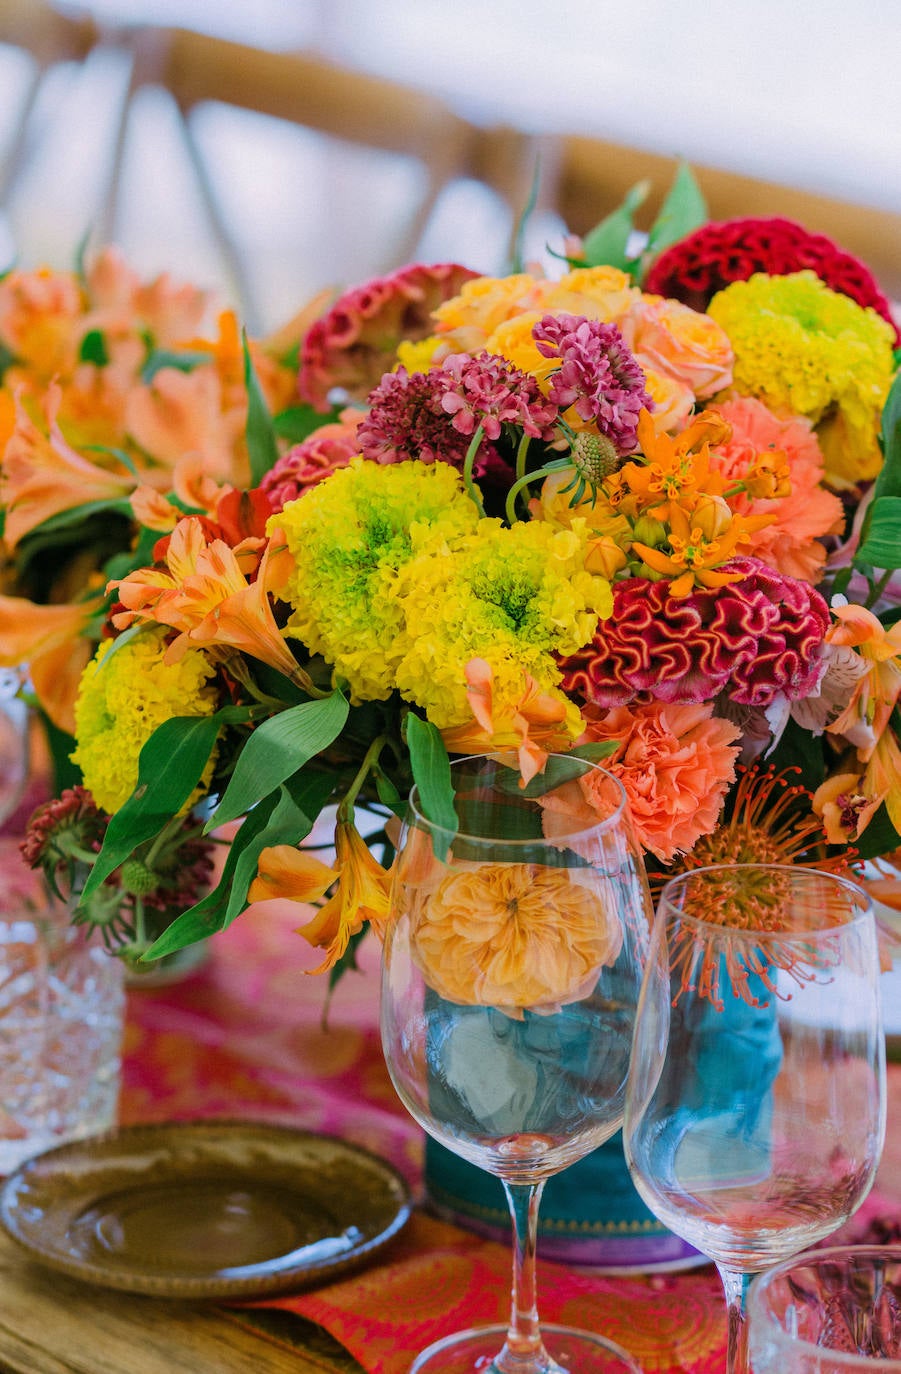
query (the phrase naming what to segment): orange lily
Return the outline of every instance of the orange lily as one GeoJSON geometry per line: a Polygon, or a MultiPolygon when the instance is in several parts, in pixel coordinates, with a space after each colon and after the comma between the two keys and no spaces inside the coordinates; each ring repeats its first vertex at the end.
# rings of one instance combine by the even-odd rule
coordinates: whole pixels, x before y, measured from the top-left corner
{"type": "Polygon", "coordinates": [[[652,570],[673,579],[670,590],[673,597],[687,597],[696,583],[706,587],[719,587],[738,580],[742,574],[718,571],[747,539],[749,533],[771,522],[773,517],[768,515],[747,517],[735,515],[721,498],[701,496],[692,510],[686,510],[677,505],[670,505],[668,541],[671,553],[635,541],[631,547],[652,570]]]}
{"type": "Polygon", "coordinates": [[[519,699],[512,703],[496,702],[494,698],[494,675],[490,664],[482,658],[473,658],[466,664],[467,698],[473,717],[473,721],[441,731],[446,748],[452,753],[486,753],[515,751],[518,756],[523,787],[543,768],[549,753],[570,749],[585,727],[578,708],[563,695],[542,691],[532,677],[524,673],[524,690],[519,699]]]}
{"type": "Polygon", "coordinates": [[[28,664],[33,687],[41,704],[54,724],[67,733],[74,734],[74,703],[82,670],[92,654],[92,645],[85,635],[86,627],[103,605],[103,597],[98,596],[75,604],[40,605],[23,598],[0,596],[0,666],[11,667],[28,664]]]}
{"type": "Polygon", "coordinates": [[[858,756],[863,762],[868,759],[885,731],[890,717],[901,692],[901,621],[887,629],[872,612],[859,605],[834,606],[832,612],[836,621],[825,634],[826,642],[850,648],[868,663],[869,669],[857,682],[848,705],[838,718],[827,727],[830,733],[845,735],[858,746],[858,756]],[[861,744],[861,731],[866,742],[861,744]]]}
{"type": "Polygon", "coordinates": [[[390,875],[375,859],[352,822],[339,820],[335,831],[336,869],[329,868],[308,854],[291,846],[283,845],[263,850],[259,858],[258,873],[248,892],[250,902],[282,897],[300,903],[316,900],[332,883],[337,882],[335,891],[313,918],[297,930],[312,946],[325,950],[325,960],[310,973],[318,974],[332,968],[345,952],[351,935],[356,934],[368,919],[380,934],[389,910],[390,875]]]}
{"type": "Polygon", "coordinates": [[[92,502],[116,500],[127,496],[136,484],[131,474],[121,476],[84,458],[67,443],[57,423],[61,394],[59,384],[53,383],[48,387],[45,405],[48,435],[44,435],[32,421],[17,395],[15,427],[5,449],[0,487],[0,503],[7,509],[4,536],[9,547],[13,549],[24,536],[54,515],[92,502]]]}
{"type": "Polygon", "coordinates": [[[263,661],[302,686],[309,681],[294,659],[276,623],[269,594],[285,580],[287,553],[281,544],[266,543],[257,565],[259,540],[247,540],[233,549],[219,538],[208,543],[199,519],[191,517],[180,521],[171,537],[166,556],[167,570],[144,568],[110,587],[116,587],[126,610],[112,617],[116,628],[125,628],[136,619],[152,620],[181,631],[167,651],[166,661],[175,661],[191,646],[228,646],[263,661]],[[254,580],[249,582],[247,572],[257,571],[254,580]]]}

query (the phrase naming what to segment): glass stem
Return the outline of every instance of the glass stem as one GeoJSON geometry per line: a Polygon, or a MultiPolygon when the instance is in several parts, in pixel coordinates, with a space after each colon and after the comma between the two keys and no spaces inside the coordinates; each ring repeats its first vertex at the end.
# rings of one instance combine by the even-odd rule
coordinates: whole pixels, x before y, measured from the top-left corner
{"type": "Polygon", "coordinates": [[[505,1346],[494,1361],[493,1369],[503,1374],[544,1374],[552,1364],[542,1343],[537,1310],[536,1261],[538,1214],[544,1183],[522,1184],[503,1181],[513,1223],[513,1272],[511,1314],[505,1346]]]}
{"type": "Polygon", "coordinates": [[[746,1309],[746,1301],[751,1275],[721,1265],[717,1266],[725,1293],[727,1308],[727,1345],[726,1374],[750,1374],[746,1309]]]}

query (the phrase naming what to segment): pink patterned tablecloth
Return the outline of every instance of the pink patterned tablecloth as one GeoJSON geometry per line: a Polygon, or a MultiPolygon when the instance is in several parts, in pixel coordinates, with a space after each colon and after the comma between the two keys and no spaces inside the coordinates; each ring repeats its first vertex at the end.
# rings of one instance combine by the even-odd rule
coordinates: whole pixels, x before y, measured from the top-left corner
{"type": "MultiPolygon", "coordinates": [[[[327,1030],[321,1025],[325,982],[303,974],[303,944],[291,930],[297,921],[270,904],[246,915],[212,942],[210,961],[187,981],[169,988],[133,990],[129,1002],[122,1115],[123,1123],[227,1115],[282,1122],[344,1137],[392,1160],[419,1188],[422,1146],[421,1133],[397,1101],[381,1055],[377,1019],[377,947],[365,947],[360,972],[346,976],[333,997],[327,1030]]],[[[271,1302],[321,1324],[373,1374],[406,1374],[412,1353],[442,1335],[472,1324],[507,1320],[511,1256],[504,1246],[480,1239],[418,1211],[411,1224],[375,1264],[344,1280],[271,1302]]],[[[724,1361],[725,1327],[720,1283],[711,1266],[676,1275],[616,1277],[543,1262],[538,1280],[542,1318],[599,1330],[631,1350],[648,1374],[720,1374],[724,1361]]],[[[878,1189],[852,1223],[855,1236],[897,1227],[901,1214],[901,1153],[892,1130],[894,1112],[890,1111],[890,1135],[878,1189]]],[[[901,1066],[890,1066],[893,1107],[901,1094],[901,1066]]]]}

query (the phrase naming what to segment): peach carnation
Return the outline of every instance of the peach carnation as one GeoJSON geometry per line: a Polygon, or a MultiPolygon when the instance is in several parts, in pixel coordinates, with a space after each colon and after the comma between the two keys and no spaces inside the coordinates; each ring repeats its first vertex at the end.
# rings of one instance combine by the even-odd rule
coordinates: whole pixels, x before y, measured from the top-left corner
{"type": "Polygon", "coordinates": [[[595,983],[599,968],[617,959],[623,935],[615,913],[607,910],[599,892],[567,870],[532,864],[483,864],[476,867],[451,870],[413,915],[412,932],[414,954],[428,984],[442,997],[459,1004],[499,1007],[514,1013],[525,1008],[553,1009],[584,996],[595,983]]]}
{"type": "Polygon", "coordinates": [[[791,490],[787,496],[768,499],[752,498],[743,492],[729,499],[731,508],[741,515],[770,514],[773,522],[749,534],[752,555],[784,574],[815,585],[824,572],[826,553],[821,537],[841,532],[844,519],[842,505],[838,497],[823,488],[824,460],[813,426],[803,417],[778,418],[761,402],[753,398],[737,398],[720,404],[717,409],[732,428],[731,440],[710,450],[711,466],[733,481],[743,478],[758,455],[783,454],[790,472],[791,490]]]}
{"type": "Polygon", "coordinates": [[[643,847],[667,864],[679,853],[689,852],[699,837],[715,829],[727,788],[734,780],[740,730],[734,723],[714,716],[711,703],[682,705],[654,702],[630,707],[619,706],[591,721],[583,739],[594,741],[620,740],[617,752],[605,760],[605,768],[620,780],[625,790],[637,836],[643,847]]]}

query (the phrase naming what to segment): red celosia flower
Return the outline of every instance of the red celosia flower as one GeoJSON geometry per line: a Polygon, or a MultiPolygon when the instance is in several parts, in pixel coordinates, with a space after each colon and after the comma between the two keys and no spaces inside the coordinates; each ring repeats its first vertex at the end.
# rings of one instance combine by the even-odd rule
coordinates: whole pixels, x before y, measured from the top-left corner
{"type": "Polygon", "coordinates": [[[363,400],[394,361],[399,341],[416,341],[428,337],[432,330],[431,312],[440,304],[458,294],[464,282],[478,275],[457,263],[430,265],[414,264],[346,292],[308,331],[302,348],[299,377],[300,397],[321,411],[327,411],[331,389],[340,389],[353,399],[363,400]]]}
{"type": "Polygon", "coordinates": [[[572,315],[544,315],[531,331],[538,349],[544,357],[561,359],[561,367],[549,376],[549,396],[562,410],[572,406],[582,421],[596,425],[599,432],[612,443],[619,455],[633,454],[637,446],[637,423],[640,409],[651,411],[655,403],[645,389],[645,375],[616,326],[572,315]]]}
{"type": "Polygon", "coordinates": [[[280,512],[287,503],[298,498],[309,488],[316,485],[336,470],[347,466],[360,451],[357,429],[360,413],[345,411],[338,422],[324,425],[303,441],[295,445],[279,458],[269,472],[263,477],[261,487],[268,497],[274,512],[280,512]]]}
{"type": "Polygon", "coordinates": [[[896,342],[899,337],[889,304],[868,268],[857,258],[841,249],[823,234],[812,234],[796,223],[780,217],[734,219],[705,225],[664,251],[649,270],[644,285],[647,292],[675,298],[703,312],[713,296],[732,282],[746,280],[757,272],[783,276],[805,269],[812,269],[827,286],[850,297],[863,307],[871,307],[896,328],[896,342]]]}
{"type": "Polygon", "coordinates": [[[698,588],[680,600],[671,596],[668,582],[635,577],[615,585],[612,615],[600,623],[591,644],[561,662],[565,692],[592,704],[609,707],[637,699],[701,703],[723,692],[737,704],[766,707],[780,693],[795,701],[814,690],[822,669],[822,645],[831,620],[826,602],[810,585],[780,574],[754,558],[736,557],[724,565],[723,571],[742,573],[739,581],[714,589],[698,588]]]}

